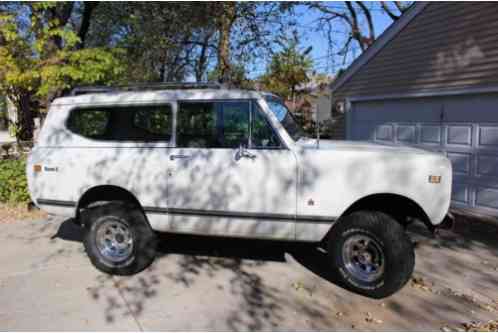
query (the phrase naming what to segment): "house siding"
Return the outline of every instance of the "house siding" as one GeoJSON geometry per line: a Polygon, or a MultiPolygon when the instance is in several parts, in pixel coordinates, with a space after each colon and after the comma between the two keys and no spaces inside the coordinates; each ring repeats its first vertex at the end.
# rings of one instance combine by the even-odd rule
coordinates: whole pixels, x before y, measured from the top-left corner
{"type": "Polygon", "coordinates": [[[345,114],[335,114],[331,120],[330,119],[329,134],[331,139],[336,140],[341,140],[346,138],[345,118],[345,114]]]}
{"type": "Polygon", "coordinates": [[[478,2],[450,3],[430,3],[382,49],[345,83],[332,93],[335,100],[350,96],[365,96],[386,95],[440,91],[481,87],[498,86],[498,35],[495,30],[498,26],[498,4],[478,2]]]}

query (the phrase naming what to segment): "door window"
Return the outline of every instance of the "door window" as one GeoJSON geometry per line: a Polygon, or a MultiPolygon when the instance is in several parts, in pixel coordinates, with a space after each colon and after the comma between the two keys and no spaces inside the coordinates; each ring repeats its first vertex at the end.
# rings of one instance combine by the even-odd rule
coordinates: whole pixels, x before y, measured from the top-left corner
{"type": "Polygon", "coordinates": [[[249,102],[222,102],[220,110],[222,122],[220,127],[221,131],[220,135],[223,148],[237,148],[241,145],[247,147],[249,136],[249,102]]]}
{"type": "Polygon", "coordinates": [[[252,124],[251,139],[251,148],[280,148],[281,146],[279,138],[259,108],[255,107],[253,110],[252,124]]]}
{"type": "Polygon", "coordinates": [[[214,103],[192,102],[180,102],[179,106],[177,126],[177,147],[213,148],[219,146],[217,138],[217,115],[214,103]]]}

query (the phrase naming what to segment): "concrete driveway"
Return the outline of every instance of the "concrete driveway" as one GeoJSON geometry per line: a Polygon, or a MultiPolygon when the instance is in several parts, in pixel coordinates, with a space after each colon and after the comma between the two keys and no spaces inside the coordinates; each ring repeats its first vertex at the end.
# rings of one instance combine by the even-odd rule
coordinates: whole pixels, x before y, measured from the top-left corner
{"type": "Polygon", "coordinates": [[[293,243],[166,235],[162,237],[159,257],[150,269],[133,277],[110,277],[94,269],[86,258],[81,242],[80,230],[70,222],[54,218],[42,221],[20,222],[0,225],[0,330],[441,330],[463,328],[462,322],[498,320],[498,224],[477,220],[465,221],[461,217],[455,232],[445,232],[440,240],[426,238],[423,229],[415,228],[411,231],[416,247],[416,269],[413,280],[398,293],[384,300],[372,300],[352,293],[337,286],[324,268],[325,254],[307,245],[293,243]]]}

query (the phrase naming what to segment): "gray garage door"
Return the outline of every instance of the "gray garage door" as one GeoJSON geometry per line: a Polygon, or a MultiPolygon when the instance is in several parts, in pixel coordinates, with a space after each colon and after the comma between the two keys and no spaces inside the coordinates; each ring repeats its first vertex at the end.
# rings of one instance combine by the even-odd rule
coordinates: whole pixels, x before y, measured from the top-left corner
{"type": "Polygon", "coordinates": [[[453,206],[478,210],[484,213],[498,214],[498,94],[492,95],[474,95],[375,101],[352,102],[352,111],[348,116],[348,136],[354,140],[371,140],[376,142],[415,146],[443,153],[452,161],[454,174],[452,202],[453,206]]]}

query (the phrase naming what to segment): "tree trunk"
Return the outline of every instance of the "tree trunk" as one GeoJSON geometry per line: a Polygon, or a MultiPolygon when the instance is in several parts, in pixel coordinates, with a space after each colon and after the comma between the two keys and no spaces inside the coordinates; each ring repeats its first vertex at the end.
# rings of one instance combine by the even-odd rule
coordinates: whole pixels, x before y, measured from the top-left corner
{"type": "Polygon", "coordinates": [[[236,3],[223,3],[222,6],[223,10],[219,19],[219,31],[218,54],[218,66],[219,78],[220,82],[224,83],[229,82],[231,77],[230,54],[230,36],[232,27],[235,19],[236,13],[236,3]]]}
{"type": "Polygon", "coordinates": [[[197,63],[195,67],[195,71],[196,81],[200,83],[203,79],[206,69],[207,62],[208,58],[208,54],[209,42],[212,36],[212,33],[207,33],[204,37],[203,41],[202,42],[200,53],[197,63]]]}
{"type": "Polygon", "coordinates": [[[17,121],[16,140],[17,142],[24,141],[29,141],[33,140],[34,126],[33,112],[31,106],[31,94],[24,92],[19,95],[16,104],[17,112],[17,121]]]}
{"type": "Polygon", "coordinates": [[[85,1],[83,4],[84,7],[82,16],[81,20],[81,24],[78,33],[78,37],[80,38],[80,42],[78,43],[77,48],[81,49],[85,47],[85,42],[88,31],[90,26],[91,18],[93,12],[97,6],[99,2],[89,1],[85,1]]]}

